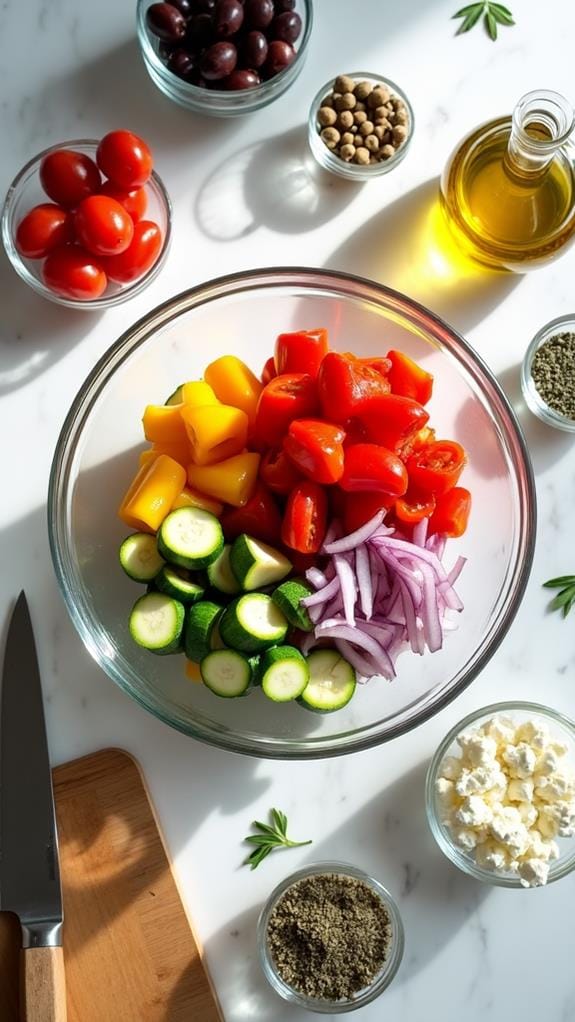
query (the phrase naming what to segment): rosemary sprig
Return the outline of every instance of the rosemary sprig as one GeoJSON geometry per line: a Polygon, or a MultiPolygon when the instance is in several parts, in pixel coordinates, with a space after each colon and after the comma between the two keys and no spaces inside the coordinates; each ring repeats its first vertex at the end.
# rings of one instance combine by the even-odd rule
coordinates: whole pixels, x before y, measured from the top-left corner
{"type": "Polygon", "coordinates": [[[542,585],[547,588],[556,589],[560,590],[550,603],[549,608],[553,611],[562,609],[565,618],[575,603],[575,575],[566,575],[549,580],[542,585]]]}
{"type": "Polygon", "coordinates": [[[270,816],[273,826],[259,821],[254,821],[252,826],[259,833],[249,835],[244,839],[246,843],[256,846],[247,858],[243,864],[249,864],[252,870],[256,868],[270,852],[277,848],[283,847],[287,848],[304,846],[312,843],[311,840],[297,842],[287,838],[287,831],[288,821],[286,815],[273,807],[270,812],[270,816]]]}
{"type": "Polygon", "coordinates": [[[463,20],[458,29],[457,34],[465,33],[475,26],[482,16],[484,25],[488,34],[493,41],[497,40],[498,30],[498,25],[511,26],[515,24],[511,11],[506,7],[492,0],[478,0],[478,2],[470,4],[462,8],[451,17],[455,19],[462,18],[463,20]]]}

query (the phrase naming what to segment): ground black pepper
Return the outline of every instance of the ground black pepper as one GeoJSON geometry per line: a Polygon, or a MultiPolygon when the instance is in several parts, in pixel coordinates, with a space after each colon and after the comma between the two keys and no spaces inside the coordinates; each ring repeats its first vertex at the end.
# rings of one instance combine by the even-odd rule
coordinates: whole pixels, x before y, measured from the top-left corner
{"type": "Polygon", "coordinates": [[[535,387],[542,398],[551,408],[569,418],[575,419],[575,332],[564,332],[551,337],[538,348],[534,356],[531,367],[531,374],[535,387]]]}
{"type": "Polygon", "coordinates": [[[344,875],[327,873],[313,875],[297,882],[284,893],[271,913],[267,930],[268,943],[277,972],[290,987],[313,999],[328,1001],[347,1000],[370,984],[384,965],[390,949],[392,937],[391,921],[384,903],[368,884],[361,880],[344,875]]]}

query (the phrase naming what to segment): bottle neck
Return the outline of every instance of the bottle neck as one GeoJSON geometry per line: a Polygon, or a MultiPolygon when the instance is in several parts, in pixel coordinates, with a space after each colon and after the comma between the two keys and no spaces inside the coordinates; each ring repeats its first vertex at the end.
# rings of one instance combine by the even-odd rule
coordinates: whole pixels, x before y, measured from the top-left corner
{"type": "Polygon", "coordinates": [[[515,176],[530,180],[543,176],[557,154],[572,133],[575,121],[574,111],[566,99],[558,93],[542,90],[529,93],[522,97],[513,111],[512,126],[506,156],[506,164],[509,171],[515,176]]]}

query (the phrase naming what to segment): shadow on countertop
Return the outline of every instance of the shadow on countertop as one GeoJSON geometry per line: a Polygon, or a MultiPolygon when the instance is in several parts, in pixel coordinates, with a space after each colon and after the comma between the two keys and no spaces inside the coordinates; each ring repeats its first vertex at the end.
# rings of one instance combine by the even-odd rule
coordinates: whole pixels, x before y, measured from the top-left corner
{"type": "Polygon", "coordinates": [[[516,414],[523,432],[533,465],[536,474],[547,470],[564,457],[568,452],[573,450],[574,439],[572,434],[559,430],[543,422],[534,415],[526,404],[521,387],[521,364],[516,364],[498,373],[498,380],[516,414]]]}

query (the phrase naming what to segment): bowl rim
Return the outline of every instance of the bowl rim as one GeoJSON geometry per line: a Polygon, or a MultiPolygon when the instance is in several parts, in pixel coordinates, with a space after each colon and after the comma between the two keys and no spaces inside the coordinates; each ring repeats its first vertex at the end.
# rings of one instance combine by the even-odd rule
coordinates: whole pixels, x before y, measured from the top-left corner
{"type": "MultiPolygon", "coordinates": [[[[91,311],[103,310],[120,304],[144,290],[155,278],[164,264],[171,244],[172,234],[173,209],[170,197],[164,182],[156,170],[152,170],[150,178],[142,188],[154,187],[165,212],[166,224],[160,252],[156,261],[145,274],[126,287],[109,296],[105,294],[94,300],[69,299],[53,292],[29,269],[15,247],[14,238],[10,228],[10,222],[13,206],[20,193],[20,189],[28,175],[33,172],[39,176],[39,168],[42,161],[46,156],[65,149],[98,148],[101,139],[87,138],[77,138],[53,144],[33,156],[22,166],[9,185],[0,212],[0,230],[5,251],[13,268],[24,282],[42,297],[62,306],[75,309],[91,311]]],[[[47,201],[53,202],[47,195],[47,201]]]]}
{"type": "Polygon", "coordinates": [[[531,371],[533,360],[537,351],[552,335],[566,331],[575,332],[575,312],[557,317],[549,321],[540,328],[533,337],[526,350],[521,365],[521,386],[525,402],[532,413],[544,423],[567,433],[575,433],[575,420],[564,415],[550,406],[540,394],[533,380],[531,371]]]}
{"type": "Polygon", "coordinates": [[[382,284],[344,272],[311,267],[283,266],[247,270],[215,278],[183,291],[147,312],[112,344],[93,367],[73,400],[58,437],[50,473],[47,503],[49,543],[56,575],[72,620],[85,645],[96,661],[120,687],[152,714],[183,733],[223,749],[269,759],[322,759],[373,748],[408,732],[436,715],[468,687],[489,661],[505,637],[522,601],[532,566],[536,532],[536,495],[533,471],[526,443],[514,410],[495,376],[475,350],[459,333],[418,302],[382,284]],[[79,611],[79,596],[67,583],[65,562],[66,538],[62,520],[66,504],[65,497],[75,448],[89,414],[112,372],[128,359],[136,348],[178,315],[182,304],[189,309],[238,293],[290,285],[311,289],[323,287],[343,297],[370,302],[385,300],[400,308],[405,318],[421,326],[422,317],[444,342],[448,350],[459,348],[467,357],[469,375],[489,388],[507,422],[507,437],[524,471],[517,473],[521,506],[524,516],[518,540],[519,549],[513,586],[491,629],[489,641],[484,640],[456,683],[431,704],[421,707],[413,718],[391,725],[385,735],[371,733],[370,724],[358,729],[349,736],[336,735],[327,739],[258,739],[257,746],[249,737],[234,735],[231,740],[224,728],[206,728],[169,717],[148,694],[134,690],[117,667],[114,658],[106,655],[99,649],[88,623],[79,611]]]}
{"type": "MultiPolygon", "coordinates": [[[[441,764],[451,746],[461,733],[485,717],[510,715],[514,712],[523,712],[551,720],[569,733],[575,744],[575,721],[562,712],[543,704],[526,700],[506,700],[486,705],[470,712],[449,730],[437,748],[430,762],[425,779],[425,804],[429,827],[438,846],[449,861],[466,874],[489,885],[519,890],[536,889],[523,887],[519,878],[509,874],[492,872],[480,866],[451,840],[448,830],[441,821],[436,807],[435,784],[441,764]]],[[[571,873],[575,868],[575,847],[566,859],[560,858],[550,864],[550,871],[546,886],[571,873]]]]}

